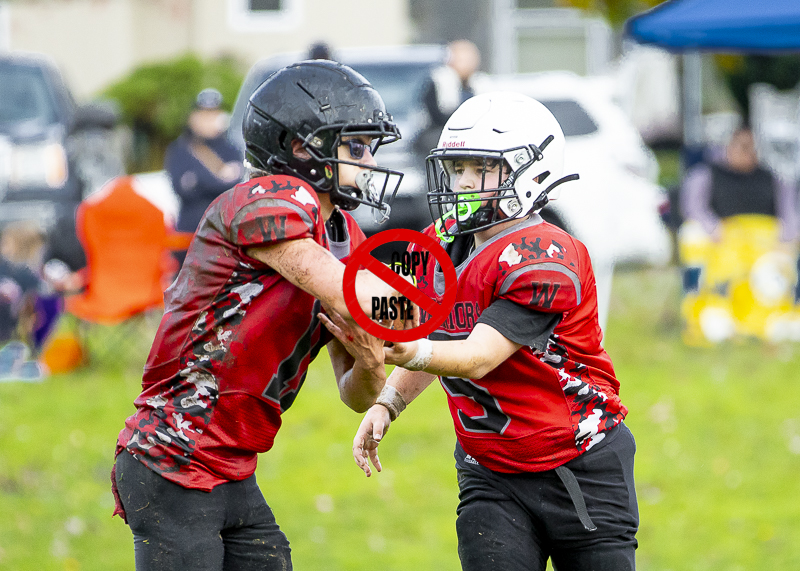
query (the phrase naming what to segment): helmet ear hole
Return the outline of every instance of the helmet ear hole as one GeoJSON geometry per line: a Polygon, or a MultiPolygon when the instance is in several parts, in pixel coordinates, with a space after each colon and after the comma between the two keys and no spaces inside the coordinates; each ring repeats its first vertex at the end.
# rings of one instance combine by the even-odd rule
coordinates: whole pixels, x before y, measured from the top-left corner
{"type": "Polygon", "coordinates": [[[541,173],[536,177],[536,181],[540,184],[541,184],[551,175],[550,171],[545,171],[541,173]]]}
{"type": "Polygon", "coordinates": [[[278,141],[279,147],[283,150],[287,150],[286,144],[286,140],[288,133],[288,131],[284,130],[279,134],[278,141]]]}

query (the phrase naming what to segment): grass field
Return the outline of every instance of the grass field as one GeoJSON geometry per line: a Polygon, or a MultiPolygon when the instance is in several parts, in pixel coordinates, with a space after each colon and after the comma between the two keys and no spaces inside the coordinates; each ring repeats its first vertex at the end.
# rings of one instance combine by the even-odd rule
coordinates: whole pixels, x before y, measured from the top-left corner
{"type": "MultiPolygon", "coordinates": [[[[800,384],[800,354],[796,345],[730,344],[708,349],[687,348],[681,343],[677,315],[679,288],[676,270],[629,270],[615,277],[611,312],[605,344],[614,361],[638,446],[636,474],[641,516],[639,570],[800,570],[800,416],[794,383],[800,384]]],[[[313,366],[303,391],[287,415],[274,450],[261,457],[257,476],[262,489],[293,546],[296,570],[459,570],[454,529],[457,492],[452,455],[454,435],[442,390],[434,385],[406,410],[381,447],[385,472],[367,480],[351,460],[350,445],[360,417],[339,402],[326,358],[320,358],[313,366]]],[[[0,570],[31,571],[67,570],[98,571],[134,569],[131,533],[119,518],[110,518],[113,504],[108,481],[115,438],[138,392],[141,355],[125,368],[107,364],[37,384],[0,383],[0,570]]]]}

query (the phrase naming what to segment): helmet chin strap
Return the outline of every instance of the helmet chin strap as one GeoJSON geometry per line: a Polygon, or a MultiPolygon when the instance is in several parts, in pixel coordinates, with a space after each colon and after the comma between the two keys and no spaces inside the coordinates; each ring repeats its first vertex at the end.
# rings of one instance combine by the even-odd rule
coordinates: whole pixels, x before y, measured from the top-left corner
{"type": "Polygon", "coordinates": [[[558,186],[566,182],[580,179],[577,173],[575,174],[567,175],[557,180],[550,185],[543,191],[540,194],[533,203],[529,212],[533,212],[542,209],[549,201],[549,193],[558,186]]]}
{"type": "Polygon", "coordinates": [[[350,211],[354,210],[362,203],[352,198],[352,194],[360,194],[359,188],[352,186],[338,186],[338,192],[330,191],[331,202],[343,210],[350,211]]]}
{"type": "MultiPolygon", "coordinates": [[[[353,197],[362,199],[366,198],[377,204],[377,191],[373,179],[373,172],[366,170],[362,170],[355,177],[355,186],[339,186],[339,193],[331,193],[331,201],[344,210],[354,210],[363,203],[353,197]]],[[[383,203],[378,207],[372,206],[374,221],[378,224],[384,223],[390,216],[391,208],[389,204],[383,203]]]]}

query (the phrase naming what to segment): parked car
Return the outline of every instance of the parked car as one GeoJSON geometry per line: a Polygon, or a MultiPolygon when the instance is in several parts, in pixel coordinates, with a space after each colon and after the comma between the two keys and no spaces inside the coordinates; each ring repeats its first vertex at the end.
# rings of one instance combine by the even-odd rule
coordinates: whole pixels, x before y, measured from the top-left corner
{"type": "Polygon", "coordinates": [[[109,138],[117,119],[114,109],[100,104],[77,106],[56,66],[48,59],[40,55],[16,52],[0,53],[0,226],[19,220],[35,220],[48,235],[50,255],[62,260],[73,269],[81,267],[85,260],[75,233],[74,215],[78,203],[106,180],[122,172],[122,157],[113,153],[109,138]]]}
{"type": "MultiPolygon", "coordinates": [[[[443,64],[446,56],[446,47],[437,45],[406,45],[402,46],[339,49],[332,55],[335,59],[351,67],[365,77],[381,95],[389,112],[400,129],[402,139],[379,149],[377,160],[380,165],[404,172],[404,177],[395,198],[390,219],[383,224],[375,223],[371,208],[360,207],[354,211],[354,216],[368,237],[378,231],[394,228],[422,229],[430,223],[430,218],[426,195],[427,187],[424,162],[412,152],[412,143],[417,135],[425,126],[426,117],[421,108],[421,90],[432,69],[443,64]]],[[[306,57],[302,52],[279,54],[263,59],[251,67],[240,90],[232,112],[228,138],[240,148],[244,149],[241,125],[247,103],[254,90],[273,73],[306,57]]]]}

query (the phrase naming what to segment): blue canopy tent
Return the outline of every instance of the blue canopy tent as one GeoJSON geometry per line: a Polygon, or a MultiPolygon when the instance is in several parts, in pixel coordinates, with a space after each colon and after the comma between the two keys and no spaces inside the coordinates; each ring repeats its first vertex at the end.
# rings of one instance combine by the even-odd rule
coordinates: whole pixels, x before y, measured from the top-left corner
{"type": "Polygon", "coordinates": [[[626,34],[640,42],[654,44],[673,51],[701,50],[723,52],[756,53],[772,53],[800,50],[800,0],[672,0],[628,20],[625,27],[626,34]]]}
{"type": "MultiPolygon", "coordinates": [[[[699,157],[703,139],[701,116],[701,78],[700,51],[754,54],[778,54],[800,51],[800,0],[670,0],[653,9],[629,19],[625,26],[625,35],[639,42],[654,45],[675,52],[683,53],[683,70],[684,168],[690,166],[699,157]]],[[[700,316],[705,309],[706,300],[692,306],[689,314],[700,316]]],[[[701,330],[698,319],[688,318],[689,331],[694,327],[701,330]]],[[[695,261],[685,262],[690,266],[697,264],[702,267],[704,262],[695,261]]],[[[766,325],[763,332],[756,335],[768,336],[766,325]]],[[[735,304],[730,296],[731,308],[735,304]]],[[[710,297],[719,295],[715,291],[710,297]]],[[[691,269],[684,276],[691,275],[691,269]]],[[[749,283],[742,287],[751,287],[749,283]]]]}
{"type": "Polygon", "coordinates": [[[778,54],[800,50],[800,0],[670,0],[650,10],[629,19],[625,26],[625,35],[639,42],[658,46],[674,52],[684,52],[684,145],[690,149],[702,144],[700,82],[700,51],[744,53],[778,54]]]}

